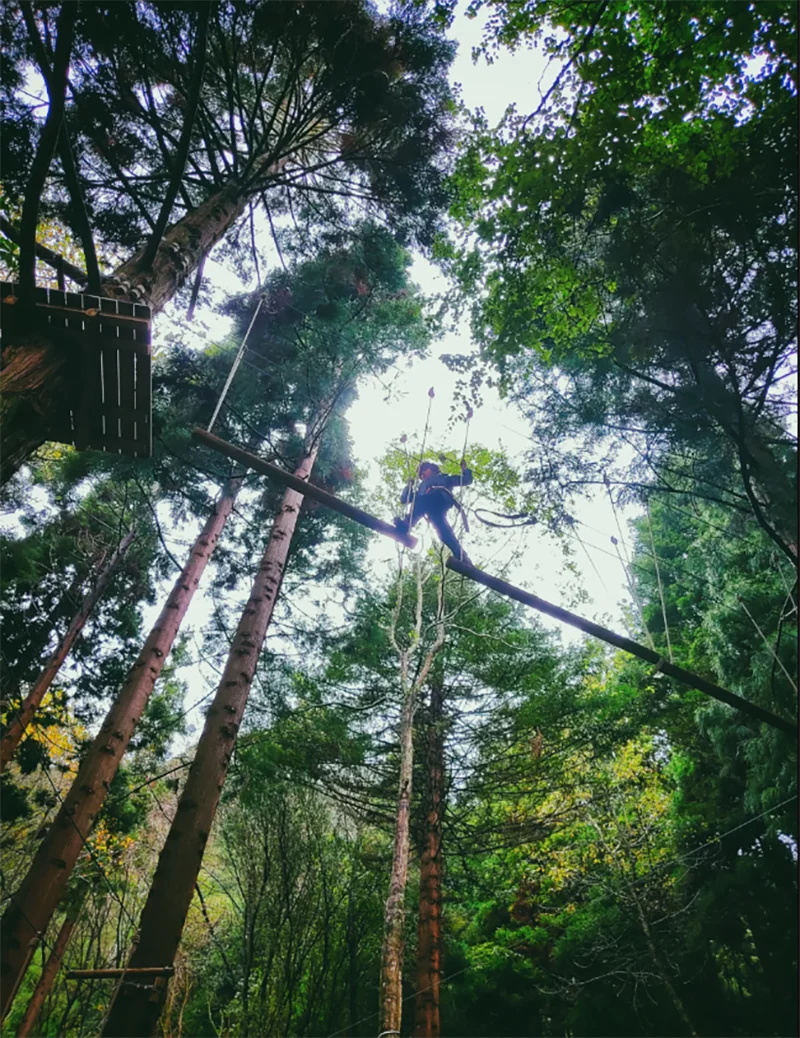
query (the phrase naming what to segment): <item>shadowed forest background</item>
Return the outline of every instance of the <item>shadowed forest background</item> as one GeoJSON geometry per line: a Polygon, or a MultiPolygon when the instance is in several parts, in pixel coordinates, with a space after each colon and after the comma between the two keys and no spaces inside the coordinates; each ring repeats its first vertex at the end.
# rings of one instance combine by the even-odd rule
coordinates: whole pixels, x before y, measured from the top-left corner
{"type": "Polygon", "coordinates": [[[83,392],[77,352],[33,329],[4,337],[0,372],[2,679],[1,1001],[7,1035],[318,1036],[784,1036],[797,1034],[797,736],[683,686],[654,667],[592,639],[567,638],[536,614],[449,570],[438,542],[375,561],[371,531],[192,440],[197,425],[385,520],[401,512],[400,495],[424,454],[453,476],[465,460],[475,480],[461,495],[471,528],[456,527],[477,566],[550,599],[561,592],[533,581],[524,548],[474,515],[476,507],[535,519],[562,564],[567,606],[579,613],[586,602],[576,562],[587,555],[580,501],[599,488],[620,524],[609,547],[626,578],[625,635],[793,725],[797,718],[797,8],[780,0],[485,0],[372,4],[362,0],[6,3],[3,7],[0,270],[6,307],[33,305],[35,285],[148,306],[152,313],[152,455],[136,458],[59,443],[54,416],[83,392]],[[393,448],[358,457],[347,412],[369,380],[386,380],[388,410],[396,372],[442,353],[442,339],[467,318],[470,342],[440,359],[458,381],[448,442],[429,437],[424,408],[393,448]],[[465,17],[483,25],[476,68],[527,52],[545,68],[537,94],[495,123],[463,103],[451,70],[465,17]],[[525,424],[524,460],[470,434],[470,415],[496,392],[525,424]],[[423,258],[446,280],[446,292],[425,292],[411,270],[423,258]]]}

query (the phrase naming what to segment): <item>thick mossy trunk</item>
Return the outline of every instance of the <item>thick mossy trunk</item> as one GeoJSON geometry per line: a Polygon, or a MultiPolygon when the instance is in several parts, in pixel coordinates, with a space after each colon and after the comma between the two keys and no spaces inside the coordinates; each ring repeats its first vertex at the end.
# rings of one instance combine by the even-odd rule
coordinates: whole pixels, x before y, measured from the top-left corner
{"type": "Polygon", "coordinates": [[[65,385],[71,387],[66,362],[66,355],[57,350],[53,345],[38,337],[31,336],[27,341],[7,346],[3,351],[0,372],[0,486],[9,480],[47,438],[51,418],[63,397],[65,385]]]}
{"type": "Polygon", "coordinates": [[[27,874],[8,904],[0,926],[0,1009],[5,1017],[40,936],[45,932],[104,801],[138,721],[148,702],[200,580],[231,511],[242,479],[230,480],[194,545],[186,565],[179,576],[124,685],[82,762],[77,775],[53,822],[39,846],[27,874]]]}
{"type": "MultiPolygon", "coordinates": [[[[281,586],[290,547],[302,502],[302,494],[289,488],[285,493],[238,628],[214,699],[207,712],[205,725],[161,855],[141,918],[138,942],[128,964],[132,968],[157,965],[173,965],[223,786],[259,658],[281,586]]],[[[122,986],[117,989],[102,1034],[116,1038],[147,1038],[155,1032],[166,994],[166,982],[159,980],[152,986],[122,986]]],[[[294,474],[303,480],[309,479],[319,446],[319,438],[294,474]]]]}

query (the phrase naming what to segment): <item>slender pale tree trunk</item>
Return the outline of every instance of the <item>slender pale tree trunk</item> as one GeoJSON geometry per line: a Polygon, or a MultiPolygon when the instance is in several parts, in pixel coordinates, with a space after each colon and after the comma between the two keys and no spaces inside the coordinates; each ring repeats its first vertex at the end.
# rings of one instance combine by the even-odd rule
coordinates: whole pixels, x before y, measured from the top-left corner
{"type": "Polygon", "coordinates": [[[358,1004],[359,975],[358,962],[359,936],[356,928],[355,909],[355,884],[352,875],[348,895],[347,932],[348,962],[348,980],[349,1034],[352,1038],[356,1038],[358,1018],[357,1008],[358,1004]]]}
{"type": "Polygon", "coordinates": [[[687,1034],[692,1038],[696,1038],[697,1032],[694,1024],[689,1015],[685,1005],[672,982],[667,965],[658,949],[645,912],[633,883],[629,883],[629,889],[636,908],[638,919],[654,965],[679,1017],[685,1026],[687,1034]]]}
{"type": "Polygon", "coordinates": [[[16,1038],[27,1038],[33,1031],[45,1000],[51,989],[63,961],[63,957],[73,931],[78,921],[88,890],[88,885],[78,901],[69,908],[47,961],[16,1033],[16,1038]]]}
{"type": "MultiPolygon", "coordinates": [[[[244,710],[284,574],[290,545],[298,519],[303,496],[290,488],[285,493],[232,645],[214,700],[207,714],[205,725],[161,855],[141,918],[138,941],[129,962],[130,968],[172,965],[177,951],[244,710]]],[[[148,990],[139,985],[122,983],[117,989],[102,1032],[104,1036],[147,1038],[155,1032],[166,994],[167,982],[159,979],[148,990]]],[[[307,454],[294,475],[308,480],[319,448],[319,434],[313,438],[307,454]]]]}
{"type": "Polygon", "coordinates": [[[237,477],[228,481],[214,510],[193,546],[188,562],[179,576],[124,685],[86,756],[60,810],[38,850],[26,876],[7,909],[0,926],[0,984],[2,988],[2,1017],[6,1014],[40,936],[45,930],[63,894],[72,871],[105,798],[138,721],[146,705],[214,548],[229,516],[242,479],[237,477]]]}
{"type": "Polygon", "coordinates": [[[442,721],[443,717],[443,686],[441,681],[431,681],[430,686],[430,709],[426,734],[427,794],[426,816],[422,855],[420,865],[420,880],[417,953],[417,978],[415,1038],[440,1038],[440,1011],[439,990],[441,971],[441,938],[442,872],[441,853],[443,782],[444,774],[442,721]]]}
{"type": "Polygon", "coordinates": [[[384,909],[384,932],[380,984],[380,1033],[399,1033],[402,1020],[402,982],[404,951],[405,893],[407,885],[413,764],[413,726],[418,694],[427,679],[433,661],[445,642],[445,626],[443,621],[444,577],[439,586],[436,638],[413,681],[409,678],[409,663],[423,630],[423,583],[419,563],[417,569],[417,601],[414,633],[409,644],[401,646],[397,638],[397,629],[402,603],[402,572],[400,577],[398,595],[389,635],[400,662],[400,677],[403,694],[401,710],[399,742],[400,767],[394,843],[389,889],[384,909]]]}
{"type": "Polygon", "coordinates": [[[26,697],[18,710],[13,710],[13,716],[0,741],[0,773],[4,770],[16,751],[28,727],[57,674],[107,587],[118,565],[127,552],[134,538],[136,530],[132,528],[103,566],[93,586],[84,599],[58,645],[47,661],[42,672],[29,689],[26,697]]]}
{"type": "Polygon", "coordinates": [[[400,736],[400,778],[397,805],[393,853],[389,891],[384,910],[384,935],[381,977],[381,1032],[399,1032],[402,1018],[402,977],[404,950],[405,891],[407,886],[410,831],[410,804],[412,788],[413,753],[413,721],[416,689],[412,687],[406,692],[401,713],[400,736]]]}

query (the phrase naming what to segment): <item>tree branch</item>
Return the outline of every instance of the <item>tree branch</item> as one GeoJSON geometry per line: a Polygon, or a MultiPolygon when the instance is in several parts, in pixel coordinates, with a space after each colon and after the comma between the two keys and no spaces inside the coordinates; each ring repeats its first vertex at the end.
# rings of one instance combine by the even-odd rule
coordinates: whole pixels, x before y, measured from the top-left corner
{"type": "MultiPolygon", "coordinates": [[[[65,122],[62,117],[61,128],[58,140],[58,146],[68,191],[72,202],[77,223],[77,231],[83,247],[87,270],[88,291],[99,295],[101,291],[101,276],[90,222],[65,122]]],[[[21,10],[41,73],[50,93],[53,73],[48,56],[37,30],[31,6],[27,3],[21,5],[21,10]]]]}
{"type": "MultiPolygon", "coordinates": [[[[79,284],[85,284],[89,281],[87,274],[78,267],[73,265],[61,255],[39,242],[35,242],[34,251],[36,256],[45,263],[58,271],[61,270],[69,278],[79,284]]],[[[20,240],[20,232],[14,228],[10,221],[0,214],[0,231],[12,242],[19,244],[20,240]]]]}
{"type": "MultiPolygon", "coordinates": [[[[77,2],[64,2],[59,14],[57,32],[57,41],[52,74],[45,79],[49,100],[49,110],[39,141],[24,199],[20,227],[20,245],[19,278],[21,296],[32,298],[35,286],[35,240],[41,196],[56,148],[64,112],[69,64],[77,12],[77,2]]],[[[30,0],[21,4],[22,10],[29,9],[33,18],[30,0]]]]}
{"type": "Polygon", "coordinates": [[[176,197],[182,181],[191,144],[191,139],[202,86],[205,64],[209,20],[212,6],[209,2],[200,6],[199,21],[196,38],[197,57],[188,105],[169,185],[152,234],[143,257],[143,263],[149,267],[155,258],[158,248],[168,223],[176,197]]]}

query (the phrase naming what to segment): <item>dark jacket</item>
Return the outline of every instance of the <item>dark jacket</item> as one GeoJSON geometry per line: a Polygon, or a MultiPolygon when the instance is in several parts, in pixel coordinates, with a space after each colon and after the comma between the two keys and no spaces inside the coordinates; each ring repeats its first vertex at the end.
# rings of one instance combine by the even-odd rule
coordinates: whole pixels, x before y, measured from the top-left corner
{"type": "Polygon", "coordinates": [[[451,508],[455,503],[451,493],[451,489],[470,485],[473,480],[471,470],[465,469],[458,475],[449,475],[439,472],[420,481],[415,494],[413,481],[404,488],[401,497],[402,503],[407,504],[415,497],[419,499],[433,492],[438,504],[445,510],[451,508]]]}

